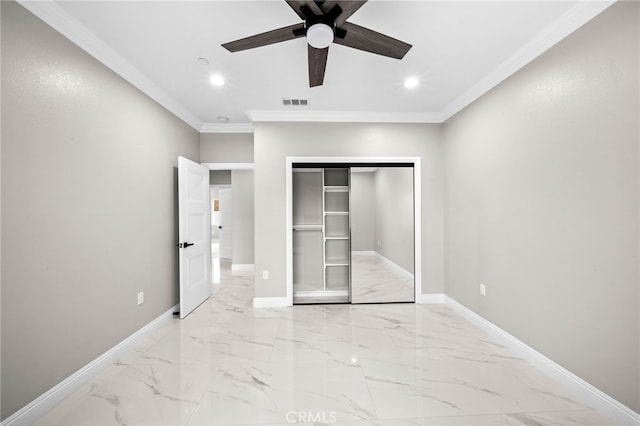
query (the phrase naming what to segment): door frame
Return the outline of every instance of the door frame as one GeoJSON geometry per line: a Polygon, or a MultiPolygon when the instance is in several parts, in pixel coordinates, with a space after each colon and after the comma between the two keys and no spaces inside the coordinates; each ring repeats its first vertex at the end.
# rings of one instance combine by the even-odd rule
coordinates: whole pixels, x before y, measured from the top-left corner
{"type": "MultiPolygon", "coordinates": [[[[218,199],[221,200],[222,196],[221,192],[226,191],[229,195],[229,200],[231,205],[224,205],[225,213],[229,214],[228,220],[229,218],[230,223],[225,224],[227,225],[225,243],[227,243],[229,247],[230,255],[229,257],[222,257],[222,232],[219,233],[220,255],[221,260],[222,258],[232,260],[233,254],[233,189],[230,184],[227,188],[219,188],[219,195],[218,199]]],[[[220,229],[222,229],[222,212],[223,204],[228,204],[220,202],[220,211],[219,209],[220,217],[220,229]]]]}
{"type": "Polygon", "coordinates": [[[414,297],[414,303],[419,303],[422,295],[422,286],[421,213],[421,173],[419,157],[338,157],[307,156],[303,157],[286,157],[286,196],[285,200],[286,234],[286,306],[293,306],[293,186],[293,163],[318,163],[329,164],[350,163],[355,165],[359,164],[384,163],[403,163],[413,164],[414,172],[414,297]]]}

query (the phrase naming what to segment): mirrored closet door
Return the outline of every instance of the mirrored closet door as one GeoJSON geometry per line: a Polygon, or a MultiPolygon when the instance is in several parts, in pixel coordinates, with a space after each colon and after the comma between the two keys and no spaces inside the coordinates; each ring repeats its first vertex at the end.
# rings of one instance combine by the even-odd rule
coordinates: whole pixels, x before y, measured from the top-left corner
{"type": "Polygon", "coordinates": [[[415,298],[414,275],[414,208],[413,167],[351,167],[351,269],[352,273],[351,290],[351,303],[372,303],[413,302],[415,298]]]}

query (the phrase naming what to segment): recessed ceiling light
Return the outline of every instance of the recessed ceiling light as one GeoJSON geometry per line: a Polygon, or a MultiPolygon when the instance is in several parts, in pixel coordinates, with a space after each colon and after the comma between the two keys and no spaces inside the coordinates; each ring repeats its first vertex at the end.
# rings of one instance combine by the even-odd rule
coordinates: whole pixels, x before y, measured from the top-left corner
{"type": "Polygon", "coordinates": [[[216,86],[223,86],[225,83],[225,81],[223,77],[219,74],[214,74],[210,76],[210,83],[216,86]]]}
{"type": "Polygon", "coordinates": [[[418,86],[419,82],[418,78],[414,76],[410,76],[412,77],[409,77],[405,80],[404,85],[407,88],[414,88],[418,86]]]}

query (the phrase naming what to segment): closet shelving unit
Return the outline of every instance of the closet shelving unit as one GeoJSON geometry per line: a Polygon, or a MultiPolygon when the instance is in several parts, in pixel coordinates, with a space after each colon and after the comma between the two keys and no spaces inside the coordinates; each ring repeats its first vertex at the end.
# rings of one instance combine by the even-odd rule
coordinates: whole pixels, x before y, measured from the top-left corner
{"type": "Polygon", "coordinates": [[[337,168],[339,169],[325,169],[323,179],[324,183],[323,190],[324,259],[325,279],[325,291],[342,292],[344,296],[348,297],[349,286],[350,266],[349,197],[349,169],[337,168]]]}
{"type": "Polygon", "coordinates": [[[350,233],[349,210],[349,168],[322,168],[318,169],[306,168],[294,169],[294,220],[293,224],[294,238],[294,257],[293,262],[294,270],[293,293],[294,303],[329,303],[350,302],[350,233]]]}

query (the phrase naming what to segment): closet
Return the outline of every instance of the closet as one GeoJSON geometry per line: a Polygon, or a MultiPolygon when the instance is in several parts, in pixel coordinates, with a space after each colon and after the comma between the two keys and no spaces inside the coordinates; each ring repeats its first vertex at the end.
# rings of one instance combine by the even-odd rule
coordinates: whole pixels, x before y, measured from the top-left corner
{"type": "Polygon", "coordinates": [[[294,303],[344,303],[350,301],[350,236],[349,205],[349,168],[325,168],[293,167],[293,271],[294,303]]]}
{"type": "Polygon", "coordinates": [[[292,290],[294,304],[325,303],[372,303],[413,302],[415,291],[414,262],[415,255],[414,238],[414,170],[411,164],[369,164],[365,166],[340,163],[336,164],[292,163],[292,290]]]}

